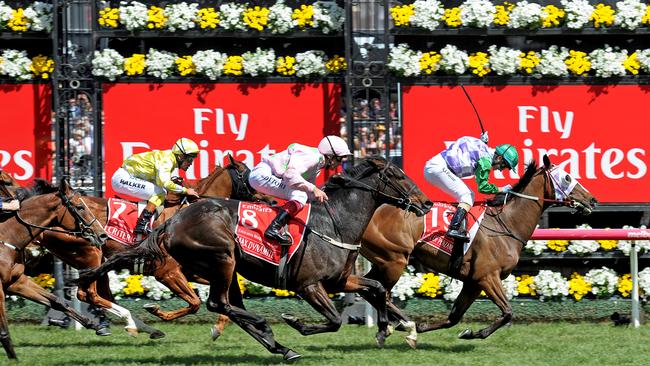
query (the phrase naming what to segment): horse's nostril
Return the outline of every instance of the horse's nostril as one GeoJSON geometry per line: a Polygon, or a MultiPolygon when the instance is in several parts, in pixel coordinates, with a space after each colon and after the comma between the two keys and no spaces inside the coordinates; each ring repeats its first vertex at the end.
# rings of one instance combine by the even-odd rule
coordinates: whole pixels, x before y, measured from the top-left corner
{"type": "Polygon", "coordinates": [[[108,239],[108,235],[106,234],[100,234],[99,237],[102,241],[104,241],[108,239]]]}
{"type": "Polygon", "coordinates": [[[431,201],[427,201],[429,200],[425,201],[424,206],[428,209],[432,207],[433,206],[433,202],[431,201]]]}

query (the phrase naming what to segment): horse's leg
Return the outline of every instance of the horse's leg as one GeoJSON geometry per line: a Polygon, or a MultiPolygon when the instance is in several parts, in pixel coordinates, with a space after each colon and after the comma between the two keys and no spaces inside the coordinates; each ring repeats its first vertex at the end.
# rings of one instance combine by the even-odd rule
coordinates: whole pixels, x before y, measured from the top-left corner
{"type": "Polygon", "coordinates": [[[317,282],[304,288],[300,295],[318,312],[327,318],[328,323],[324,324],[320,324],[308,325],[303,323],[295,316],[288,314],[282,314],[283,319],[292,327],[297,330],[303,335],[309,335],[326,332],[336,332],[340,327],[342,323],[342,319],[321,283],[317,282]]]}
{"type": "Polygon", "coordinates": [[[189,286],[188,281],[177,262],[170,256],[166,256],[160,263],[156,262],[156,268],[153,274],[157,280],[167,286],[171,291],[189,304],[190,306],[173,311],[161,311],[159,304],[146,304],[144,307],[147,311],[163,320],[173,320],[188,314],[194,314],[199,310],[201,302],[200,298],[196,295],[195,291],[189,286]]]}
{"type": "Polygon", "coordinates": [[[215,260],[215,270],[214,277],[211,278],[210,292],[206,307],[209,311],[217,312],[228,316],[233,322],[239,326],[261,344],[270,352],[276,354],[283,354],[284,361],[294,361],[302,356],[276,342],[270,327],[265,319],[257,315],[251,313],[240,307],[234,306],[230,303],[229,296],[229,292],[233,297],[233,302],[243,304],[240,292],[229,291],[231,286],[238,286],[236,282],[232,284],[233,276],[236,276],[234,269],[234,259],[229,259],[225,261],[221,258],[215,260]],[[263,329],[267,331],[259,330],[263,329]]]}
{"type": "Polygon", "coordinates": [[[479,284],[489,298],[498,306],[501,311],[502,315],[487,327],[482,329],[477,332],[474,332],[469,329],[464,330],[459,336],[460,338],[465,339],[486,338],[499,328],[511,321],[512,317],[512,309],[506,297],[500,278],[498,274],[494,274],[484,277],[479,283],[479,284]]]}
{"type": "Polygon", "coordinates": [[[138,332],[138,328],[134,319],[129,310],[101,297],[97,292],[96,282],[93,282],[85,286],[78,288],[77,296],[80,300],[103,308],[114,315],[125,320],[126,322],[125,330],[132,336],[137,336],[138,332]]]}
{"type": "Polygon", "coordinates": [[[14,349],[9,333],[8,324],[6,315],[5,300],[5,294],[2,286],[0,284],[0,341],[2,344],[9,359],[18,359],[14,349]]]}
{"type": "Polygon", "coordinates": [[[363,296],[377,311],[377,318],[378,331],[376,335],[376,340],[379,347],[383,347],[385,340],[389,335],[388,325],[387,304],[387,294],[385,288],[379,281],[354,275],[348,277],[344,290],[346,292],[356,292],[363,296]]]}
{"type": "Polygon", "coordinates": [[[417,325],[417,332],[421,333],[439,329],[449,328],[457,324],[470,306],[480,294],[481,289],[477,283],[468,281],[464,282],[462,290],[454,302],[450,313],[447,320],[441,322],[430,324],[426,323],[417,325]]]}
{"type": "Polygon", "coordinates": [[[81,324],[86,328],[96,330],[96,335],[105,335],[98,332],[98,326],[95,324],[88,318],[82,315],[65,303],[65,301],[49,292],[31,280],[28,276],[21,274],[7,289],[8,292],[18,295],[33,301],[50,307],[55,310],[60,311],[81,324]]]}
{"type": "Polygon", "coordinates": [[[230,319],[226,316],[220,313],[215,323],[211,329],[211,334],[213,342],[214,341],[218,339],[223,333],[224,330],[226,326],[230,321],[230,319]]]}

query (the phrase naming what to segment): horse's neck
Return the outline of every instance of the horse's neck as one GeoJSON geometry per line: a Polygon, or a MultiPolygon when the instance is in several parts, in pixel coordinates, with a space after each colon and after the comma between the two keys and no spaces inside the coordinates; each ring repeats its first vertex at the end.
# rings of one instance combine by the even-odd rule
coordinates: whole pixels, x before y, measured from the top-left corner
{"type": "Polygon", "coordinates": [[[30,226],[24,223],[45,227],[50,226],[58,217],[64,215],[57,210],[60,206],[59,198],[52,194],[48,194],[30,198],[22,202],[21,208],[12,219],[0,223],[0,240],[7,242],[15,246],[20,250],[26,246],[43,232],[43,229],[30,226]],[[20,220],[17,216],[20,215],[20,220]]]}
{"type": "Polygon", "coordinates": [[[217,166],[212,173],[206,177],[198,181],[196,185],[196,190],[199,195],[214,197],[228,197],[229,195],[227,192],[228,184],[225,182],[230,180],[230,176],[228,173],[226,168],[217,166]]]}
{"type": "Polygon", "coordinates": [[[541,217],[544,210],[544,180],[543,175],[538,175],[530,182],[522,192],[523,194],[539,198],[536,200],[532,200],[525,198],[517,197],[509,204],[503,208],[503,212],[500,214],[503,221],[516,237],[525,242],[530,239],[541,217]]]}

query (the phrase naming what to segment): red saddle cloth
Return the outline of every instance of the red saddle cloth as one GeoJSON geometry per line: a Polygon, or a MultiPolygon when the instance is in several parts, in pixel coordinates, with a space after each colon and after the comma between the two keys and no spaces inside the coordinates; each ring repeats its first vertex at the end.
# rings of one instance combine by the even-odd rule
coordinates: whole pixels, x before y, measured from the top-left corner
{"type": "MultiPolygon", "coordinates": [[[[453,240],[446,236],[449,224],[456,210],[456,206],[443,202],[435,202],[431,209],[424,217],[424,231],[422,236],[419,241],[430,245],[450,255],[453,247],[453,240]]],[[[469,239],[470,246],[483,219],[486,207],[483,205],[477,205],[472,207],[466,216],[469,239]]]]}
{"type": "MultiPolygon", "coordinates": [[[[108,221],[105,227],[106,232],[110,238],[129,246],[138,243],[136,240],[136,235],[132,232],[135,228],[139,215],[138,204],[136,203],[120,199],[113,198],[109,198],[107,202],[108,212],[108,221]]],[[[152,217],[150,225],[153,223],[154,218],[152,217]]]]}
{"type": "MultiPolygon", "coordinates": [[[[238,215],[239,219],[236,231],[236,238],[242,249],[245,253],[277,266],[279,265],[281,254],[281,246],[276,242],[267,240],[264,236],[264,232],[275,217],[279,208],[274,208],[267,205],[247,202],[239,202],[238,215]]],[[[292,238],[292,242],[288,254],[290,259],[302,243],[305,229],[305,223],[308,222],[311,205],[305,205],[305,208],[294,218],[289,221],[288,228],[288,233],[292,238]]]]}

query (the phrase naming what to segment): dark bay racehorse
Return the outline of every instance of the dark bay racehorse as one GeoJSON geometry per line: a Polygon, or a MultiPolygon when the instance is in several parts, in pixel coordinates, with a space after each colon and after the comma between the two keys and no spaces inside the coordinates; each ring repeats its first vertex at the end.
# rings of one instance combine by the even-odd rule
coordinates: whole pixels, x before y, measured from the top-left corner
{"type": "MultiPolygon", "coordinates": [[[[360,292],[366,294],[379,313],[380,332],[386,332],[387,320],[385,314],[385,291],[379,282],[351,274],[357,255],[356,246],[375,209],[383,203],[412,208],[424,214],[432,204],[400,169],[380,158],[366,159],[343,175],[332,176],[325,188],[330,200],[327,204],[313,203],[303,245],[299,247],[289,264],[289,275],[286,288],[296,292],[328,320],[326,324],[304,325],[295,316],[283,315],[284,321],[304,335],[337,331],[343,321],[329,297],[327,293],[346,292],[360,292]],[[415,202],[410,199],[415,196],[419,197],[415,202]]],[[[162,255],[160,244],[184,267],[209,281],[211,286],[206,308],[226,315],[271,352],[283,354],[285,360],[296,360],[300,355],[276,342],[271,329],[265,319],[249,312],[245,309],[235,276],[236,271],[252,281],[274,287],[276,267],[264,261],[242,253],[234,236],[237,223],[237,200],[206,200],[194,204],[178,213],[156,230],[136,250],[113,257],[98,269],[87,271],[81,274],[80,281],[91,281],[111,270],[112,264],[130,256],[156,257],[162,255]]]]}
{"type": "MultiPolygon", "coordinates": [[[[122,244],[113,240],[107,240],[106,244],[99,249],[85,240],[61,233],[47,233],[40,244],[69,265],[78,269],[94,268],[102,264],[102,258],[109,258],[128,249],[122,244]]],[[[188,283],[188,279],[174,259],[167,255],[155,262],[149,261],[145,263],[142,272],[146,275],[152,275],[178,296],[188,303],[187,307],[172,311],[161,311],[157,304],[145,304],[146,310],[164,320],[170,320],[197,312],[202,301],[188,283]]],[[[198,181],[195,189],[200,195],[214,197],[229,197],[250,200],[260,199],[269,201],[270,197],[258,194],[249,186],[247,177],[249,170],[246,165],[229,156],[229,164],[225,167],[218,167],[208,176],[198,181]]],[[[127,321],[126,330],[133,335],[141,331],[149,333],[151,338],[158,338],[164,336],[162,332],[144,324],[132,315],[129,310],[116,304],[108,286],[108,280],[105,275],[96,282],[79,285],[77,296],[80,300],[103,308],[127,321]]],[[[86,202],[101,224],[107,223],[107,199],[95,197],[85,197],[86,202]]],[[[158,224],[175,213],[182,205],[177,195],[170,200],[176,204],[165,208],[157,222],[158,224]]],[[[132,261],[128,268],[135,268],[132,261]]],[[[202,282],[199,278],[191,277],[198,282],[202,282]]],[[[108,328],[102,331],[110,334],[108,328]]]]}
{"type": "Polygon", "coordinates": [[[15,359],[16,355],[9,334],[5,308],[5,293],[16,294],[64,313],[81,323],[84,327],[99,330],[89,319],[70,308],[64,301],[38,285],[29,277],[24,274],[24,264],[22,264],[21,251],[44,230],[62,230],[82,236],[100,246],[106,238],[106,234],[86,205],[81,195],[71,189],[66,181],[62,180],[58,189],[52,187],[45,181],[37,180],[33,190],[21,189],[16,193],[21,202],[21,209],[0,214],[0,279],[2,283],[0,290],[0,340],[9,358],[15,359]]]}
{"type": "MultiPolygon", "coordinates": [[[[424,220],[392,206],[384,205],[377,210],[363,236],[361,254],[372,262],[373,266],[366,277],[379,280],[389,292],[398,280],[412,256],[427,267],[463,281],[463,288],[453,305],[447,320],[438,323],[417,325],[417,333],[451,327],[457,324],[470,306],[483,290],[501,311],[501,315],[489,326],[476,332],[466,329],[459,336],[464,339],[485,338],[512,319],[512,310],[501,283],[517,265],[520,252],[533,233],[544,210],[552,205],[563,205],[572,207],[584,214],[589,214],[598,202],[586,189],[560,168],[551,164],[548,157],[544,156],[544,166],[539,169],[534,161],[528,164],[526,171],[512,190],[517,193],[507,195],[499,194],[492,200],[474,240],[464,257],[462,266],[459,273],[448,272],[449,256],[430,245],[420,242],[424,228],[424,220]]],[[[404,325],[407,320],[394,305],[388,304],[388,311],[392,318],[402,320],[404,325]]],[[[416,343],[416,334],[411,334],[406,340],[413,348],[416,343]]]]}

